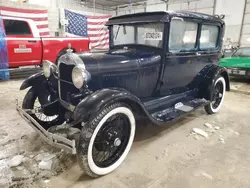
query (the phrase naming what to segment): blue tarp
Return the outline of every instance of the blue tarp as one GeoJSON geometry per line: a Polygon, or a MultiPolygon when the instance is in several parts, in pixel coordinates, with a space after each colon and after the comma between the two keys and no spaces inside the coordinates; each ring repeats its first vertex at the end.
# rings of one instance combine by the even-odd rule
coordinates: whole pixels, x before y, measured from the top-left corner
{"type": "Polygon", "coordinates": [[[0,80],[9,80],[9,71],[8,67],[9,69],[8,62],[8,50],[7,46],[5,33],[4,31],[3,24],[1,16],[0,17],[0,80]]]}

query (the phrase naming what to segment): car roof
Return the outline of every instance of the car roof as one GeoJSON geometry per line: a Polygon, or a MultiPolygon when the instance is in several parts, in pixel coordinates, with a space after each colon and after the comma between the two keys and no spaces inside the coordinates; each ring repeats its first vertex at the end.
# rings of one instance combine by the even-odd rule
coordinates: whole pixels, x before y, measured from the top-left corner
{"type": "Polygon", "coordinates": [[[107,25],[121,24],[130,23],[151,22],[169,22],[169,18],[172,17],[178,17],[185,18],[198,19],[206,21],[215,22],[219,23],[224,24],[224,21],[217,16],[210,15],[201,13],[186,11],[157,11],[153,12],[144,12],[132,14],[117,16],[110,18],[108,22],[107,21],[107,25]]]}

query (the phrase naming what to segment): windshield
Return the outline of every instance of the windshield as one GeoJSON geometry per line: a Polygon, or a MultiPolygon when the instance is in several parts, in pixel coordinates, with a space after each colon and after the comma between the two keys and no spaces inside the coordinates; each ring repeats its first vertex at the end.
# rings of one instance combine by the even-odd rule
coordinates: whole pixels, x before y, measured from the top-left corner
{"type": "Polygon", "coordinates": [[[250,57],[250,48],[239,48],[233,55],[233,57],[250,57]]]}
{"type": "Polygon", "coordinates": [[[121,45],[134,44],[138,44],[152,46],[162,48],[163,44],[163,38],[164,24],[162,23],[148,23],[150,24],[146,24],[126,25],[114,25],[112,26],[113,32],[113,38],[112,36],[113,41],[113,45],[121,45]]]}

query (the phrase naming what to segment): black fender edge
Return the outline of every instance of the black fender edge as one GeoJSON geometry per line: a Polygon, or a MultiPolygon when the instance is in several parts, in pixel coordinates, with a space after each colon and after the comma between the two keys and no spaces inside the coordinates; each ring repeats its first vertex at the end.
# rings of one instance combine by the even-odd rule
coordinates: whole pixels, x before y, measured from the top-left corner
{"type": "Polygon", "coordinates": [[[44,72],[40,72],[33,75],[32,75],[25,80],[24,81],[21,86],[20,89],[20,90],[24,90],[30,87],[33,87],[37,93],[38,95],[39,102],[42,104],[47,104],[51,102],[48,97],[49,96],[50,96],[52,92],[57,95],[57,91],[56,88],[52,87],[56,84],[52,82],[52,81],[56,82],[52,79],[54,78],[50,78],[48,81],[45,77],[43,73],[44,72]]]}
{"type": "Polygon", "coordinates": [[[20,90],[24,90],[32,86],[36,83],[38,83],[46,80],[45,79],[43,72],[39,72],[37,73],[32,75],[23,81],[22,86],[21,84],[20,90]]]}
{"type": "Polygon", "coordinates": [[[226,85],[226,91],[230,91],[230,82],[229,75],[226,68],[217,65],[213,65],[205,76],[204,78],[204,82],[202,84],[201,91],[202,97],[203,95],[206,99],[211,100],[211,95],[212,85],[214,84],[216,77],[217,79],[220,75],[221,76],[225,79],[226,85]]]}
{"type": "Polygon", "coordinates": [[[159,122],[153,119],[151,115],[150,115],[141,101],[141,100],[131,93],[126,90],[118,88],[111,88],[107,89],[101,89],[86,97],[76,106],[73,116],[74,116],[74,120],[78,122],[86,122],[95,117],[100,109],[109,105],[116,102],[123,102],[130,106],[135,114],[142,114],[147,117],[153,122],[157,124],[159,124],[159,122]]]}

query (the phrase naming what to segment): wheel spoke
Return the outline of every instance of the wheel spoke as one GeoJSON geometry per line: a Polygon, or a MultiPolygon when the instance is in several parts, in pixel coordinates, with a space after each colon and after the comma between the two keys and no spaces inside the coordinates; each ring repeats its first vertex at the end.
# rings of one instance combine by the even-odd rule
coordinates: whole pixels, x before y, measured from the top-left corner
{"type": "Polygon", "coordinates": [[[128,118],[122,114],[115,114],[117,115],[111,117],[103,124],[101,128],[98,132],[96,137],[94,141],[95,147],[95,149],[93,147],[92,152],[93,159],[96,164],[101,167],[106,167],[110,165],[111,165],[117,161],[124,151],[127,145],[128,141],[127,137],[130,133],[130,129],[125,127],[130,125],[126,122],[128,122],[128,118]],[[115,145],[115,140],[117,139],[121,140],[122,143],[116,146],[115,145]],[[100,151],[101,152],[96,153],[95,150],[100,151]]]}

